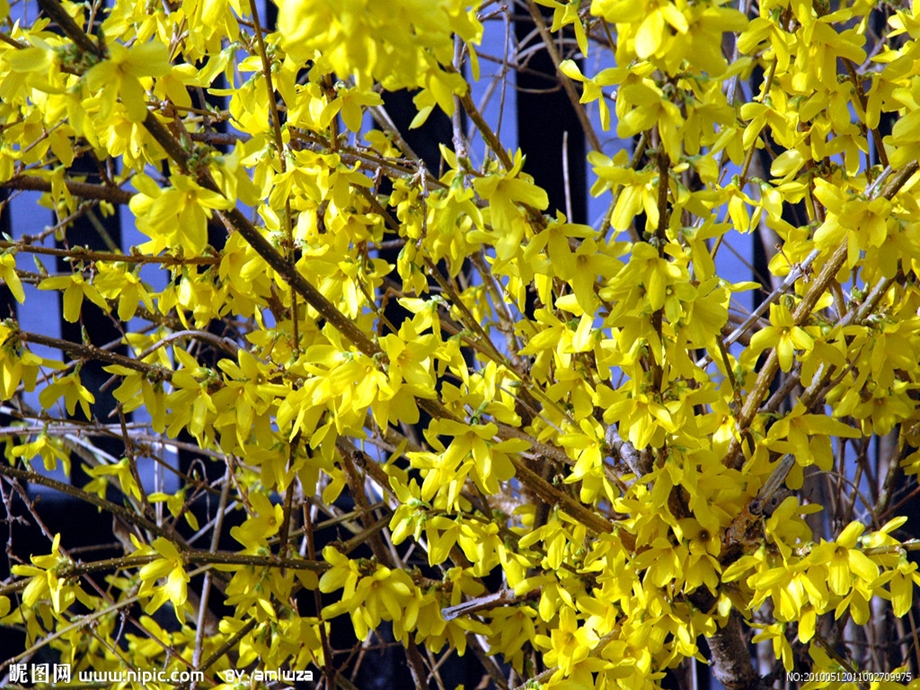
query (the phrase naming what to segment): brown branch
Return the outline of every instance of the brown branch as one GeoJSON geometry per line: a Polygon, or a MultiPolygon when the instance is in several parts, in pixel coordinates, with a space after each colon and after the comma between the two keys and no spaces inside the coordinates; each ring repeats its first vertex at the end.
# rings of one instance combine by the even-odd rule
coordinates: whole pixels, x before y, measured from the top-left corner
{"type": "Polygon", "coordinates": [[[294,266],[291,266],[260,232],[238,209],[235,208],[221,215],[234,230],[240,233],[259,255],[314,309],[363,353],[370,357],[383,354],[381,348],[374,342],[320,292],[301,275],[294,266]]]}
{"type": "MultiPolygon", "coordinates": [[[[65,186],[71,194],[80,198],[107,201],[114,204],[127,205],[135,194],[128,191],[112,186],[65,180],[65,186]]],[[[15,190],[51,192],[52,188],[51,182],[42,178],[28,175],[18,175],[0,184],[0,188],[15,190]]]]}
{"type": "Polygon", "coordinates": [[[714,677],[728,690],[767,690],[772,687],[754,669],[742,625],[741,615],[733,610],[725,627],[719,629],[711,636],[707,638],[712,657],[714,677]]]}
{"type": "MultiPolygon", "coordinates": [[[[228,226],[239,233],[278,274],[324,318],[338,330],[363,353],[372,357],[382,353],[378,345],[371,340],[315,287],[309,283],[236,207],[219,214],[228,226]]],[[[152,112],[148,113],[143,125],[174,161],[186,172],[190,172],[191,155],[171,134],[152,112]]],[[[197,177],[200,184],[211,191],[222,193],[217,186],[204,171],[197,177]]]]}
{"type": "MultiPolygon", "coordinates": [[[[337,547],[341,554],[347,555],[351,553],[356,549],[366,544],[369,538],[373,538],[389,526],[392,515],[389,511],[386,515],[358,533],[348,540],[337,547]]],[[[389,554],[384,552],[384,563],[390,563],[389,554]]],[[[355,512],[360,516],[362,513],[360,510],[355,512]]]]}
{"type": "MultiPolygon", "coordinates": [[[[191,173],[191,154],[172,134],[163,123],[159,121],[153,112],[148,111],[143,124],[147,130],[164,150],[168,157],[178,164],[184,173],[191,173]]],[[[212,181],[209,190],[220,192],[212,181]]]]}
{"type": "Polygon", "coordinates": [[[76,358],[86,360],[95,360],[126,367],[144,374],[151,374],[168,381],[172,376],[173,372],[159,365],[148,364],[129,357],[108,351],[93,345],[88,345],[51,337],[31,332],[19,331],[19,337],[22,342],[34,343],[61,350],[76,358]]]}
{"type": "Polygon", "coordinates": [[[549,504],[557,507],[585,525],[589,529],[596,533],[613,533],[615,524],[601,516],[558,489],[534,472],[518,457],[510,456],[512,462],[516,470],[515,477],[537,495],[540,499],[549,504]]]}
{"type": "MultiPolygon", "coordinates": [[[[323,572],[330,568],[329,564],[321,561],[293,558],[281,558],[273,556],[260,556],[240,553],[216,552],[202,550],[182,551],[182,562],[199,565],[237,565],[253,567],[272,567],[323,572]]],[[[129,569],[145,565],[163,557],[158,554],[149,555],[132,555],[84,563],[76,563],[57,572],[60,577],[79,577],[97,572],[129,569]]],[[[0,596],[23,589],[28,583],[30,578],[24,578],[0,587],[0,596]]]]}
{"type": "Polygon", "coordinates": [[[465,111],[477,128],[488,146],[497,156],[505,170],[510,170],[513,166],[513,162],[501,143],[497,136],[482,116],[472,99],[471,91],[468,89],[465,94],[459,97],[465,111]]]}
{"type": "Polygon", "coordinates": [[[229,637],[223,645],[216,650],[199,666],[198,670],[205,670],[209,668],[221,658],[237,646],[242,638],[246,636],[255,627],[258,622],[257,617],[252,617],[233,635],[229,637]]]}
{"type": "Polygon", "coordinates": [[[23,41],[14,39],[11,37],[1,32],[0,33],[0,40],[15,49],[19,50],[29,48],[31,45],[23,41]]]}
{"type": "Polygon", "coordinates": [[[420,653],[417,644],[410,635],[406,650],[406,655],[409,662],[410,670],[416,684],[416,688],[423,689],[429,687],[428,678],[428,674],[425,669],[424,661],[420,653]]]}
{"type": "MultiPolygon", "coordinates": [[[[802,326],[811,316],[815,306],[845,262],[848,254],[848,243],[846,239],[834,252],[824,265],[818,275],[811,283],[807,291],[793,313],[793,319],[796,326],[802,326]]],[[[779,362],[777,353],[775,349],[770,352],[738,417],[738,432],[743,436],[747,431],[760,409],[761,404],[769,391],[771,384],[779,369],[779,362]]],[[[880,196],[890,200],[920,167],[919,163],[915,161],[890,176],[884,183],[870,191],[869,196],[875,198],[880,196]]],[[[739,469],[743,461],[740,442],[734,438],[723,461],[726,465],[739,469]]]]}
{"type": "MultiPolygon", "coordinates": [[[[335,687],[335,674],[331,661],[333,657],[333,651],[327,634],[322,612],[323,608],[321,594],[318,588],[313,588],[313,595],[320,637],[325,662],[323,666],[323,673],[326,679],[328,689],[335,687]]],[[[307,555],[310,560],[316,560],[315,528],[311,514],[312,507],[303,501],[302,506],[303,519],[307,550],[307,555]]]]}
{"type": "MultiPolygon", "coordinates": [[[[345,452],[351,452],[350,456],[354,462],[356,466],[363,470],[368,477],[377,484],[382,492],[392,497],[395,497],[395,493],[389,482],[389,477],[380,465],[364,451],[350,443],[344,441],[343,437],[339,436],[336,440],[336,444],[345,452]]],[[[391,429],[389,431],[396,432],[391,429]]]]}
{"type": "Polygon", "coordinates": [[[69,249],[63,249],[32,244],[22,241],[12,241],[0,240],[0,249],[15,249],[19,252],[59,257],[76,260],[121,262],[133,264],[158,264],[166,266],[181,265],[215,265],[221,263],[222,257],[218,256],[179,257],[167,255],[154,256],[95,251],[80,246],[69,249]]]}
{"type": "MultiPolygon", "coordinates": [[[[219,214],[228,226],[239,233],[276,272],[325,319],[366,356],[384,359],[382,350],[316,288],[308,282],[236,207],[219,214]]],[[[558,506],[596,532],[613,532],[612,523],[554,487],[527,467],[519,458],[513,458],[518,480],[547,502],[558,506]]],[[[192,154],[159,120],[153,112],[148,112],[143,124],[151,135],[183,172],[194,174],[202,186],[217,193],[222,193],[208,173],[192,164],[192,154]]],[[[511,169],[513,163],[494,133],[478,112],[468,89],[460,101],[506,169],[511,169]]],[[[457,419],[440,401],[421,399],[418,404],[434,417],[457,419]]],[[[126,357],[105,353],[105,360],[146,372],[149,365],[144,365],[126,357]]],[[[66,345],[69,351],[82,356],[102,359],[96,348],[60,341],[66,345]]],[[[57,340],[31,334],[31,342],[53,341],[57,340]]],[[[59,6],[55,0],[42,0],[43,4],[53,4],[59,6]]],[[[82,31],[72,21],[69,30],[82,31]]],[[[51,347],[62,347],[52,343],[51,347]]]]}
{"type": "Polygon", "coordinates": [[[367,498],[364,483],[364,478],[360,476],[356,468],[355,455],[357,451],[351,443],[342,436],[335,440],[342,459],[342,466],[350,492],[358,510],[360,522],[368,536],[366,540],[379,562],[385,562],[389,560],[385,545],[378,531],[374,530],[375,524],[371,506],[367,498]]]}
{"type": "Polygon", "coordinates": [[[82,51],[101,59],[105,58],[105,52],[103,48],[92,41],[92,40],[66,11],[58,0],[38,0],[40,7],[50,19],[58,25],[66,36],[70,38],[82,51]]]}
{"type": "Polygon", "coordinates": [[[247,135],[228,133],[206,131],[204,132],[190,132],[188,135],[192,141],[204,143],[211,146],[234,146],[241,142],[246,142],[251,138],[247,135]]]}
{"type": "Polygon", "coordinates": [[[109,501],[70,485],[53,479],[39,473],[10,467],[4,463],[0,463],[0,475],[26,482],[42,485],[94,505],[115,515],[127,522],[138,526],[153,534],[169,538],[175,538],[170,532],[156,524],[147,518],[109,501]]]}

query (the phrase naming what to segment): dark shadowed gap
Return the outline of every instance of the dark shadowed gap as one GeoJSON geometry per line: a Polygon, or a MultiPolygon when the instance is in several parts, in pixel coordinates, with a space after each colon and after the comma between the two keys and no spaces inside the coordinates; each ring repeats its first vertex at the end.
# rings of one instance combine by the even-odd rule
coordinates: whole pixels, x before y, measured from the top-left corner
{"type": "MultiPolygon", "coordinates": [[[[536,184],[546,190],[549,198],[548,214],[555,215],[555,210],[566,211],[566,185],[568,184],[573,217],[568,221],[587,224],[586,155],[584,134],[569,97],[559,85],[554,64],[546,48],[541,48],[530,55],[526,65],[528,69],[517,72],[516,79],[518,108],[516,114],[519,146],[527,158],[524,170],[533,176],[536,184]],[[566,178],[563,157],[563,147],[567,148],[568,182],[566,178]]],[[[515,14],[515,35],[519,45],[526,40],[532,43],[536,26],[530,17],[515,14]]],[[[548,27],[552,25],[552,12],[543,8],[548,27]]]]}

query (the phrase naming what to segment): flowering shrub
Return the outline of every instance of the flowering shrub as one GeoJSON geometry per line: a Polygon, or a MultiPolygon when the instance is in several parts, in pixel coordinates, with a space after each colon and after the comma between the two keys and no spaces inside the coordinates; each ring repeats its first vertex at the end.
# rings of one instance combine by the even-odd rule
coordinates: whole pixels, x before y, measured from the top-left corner
{"type": "Polygon", "coordinates": [[[763,0],[734,9],[719,0],[527,0],[525,5],[585,128],[596,194],[609,205],[598,227],[577,224],[558,211],[475,105],[465,73],[478,80],[483,23],[511,10],[455,0],[281,0],[277,30],[267,30],[254,5],[236,0],[91,4],[41,0],[40,18],[16,22],[19,6],[0,5],[0,182],[6,190],[38,189],[58,218],[55,250],[32,238],[1,241],[0,277],[20,304],[37,289],[61,292],[65,320],[82,324],[88,301],[119,324],[127,350],[26,331],[12,317],[0,324],[0,391],[22,429],[5,436],[4,481],[46,484],[109,512],[126,531],[124,557],[93,561],[72,556],[59,534],[0,586],[0,623],[24,629],[27,641],[0,669],[46,646],[77,669],[203,671],[205,686],[225,682],[227,671],[314,668],[327,689],[344,682],[351,658],[332,649],[329,622],[348,616],[358,646],[374,636],[398,641],[418,687],[440,684],[444,657],[473,651],[496,687],[657,688],[668,672],[701,658],[727,688],[771,687],[783,672],[816,679],[800,687],[856,687],[845,673],[887,673],[871,687],[906,686],[918,641],[905,629],[919,579],[898,491],[920,471],[920,288],[920,77],[918,16],[898,3],[763,0]],[[417,127],[438,110],[454,119],[454,136],[437,171],[415,156],[385,111],[381,92],[413,89],[417,127]],[[149,492],[138,468],[184,432],[219,470],[219,481],[180,473],[176,492],[149,492]],[[123,253],[67,244],[74,217],[110,213],[126,204],[147,241],[123,253]],[[717,270],[717,256],[739,232],[772,237],[769,284],[732,281],[717,270]],[[88,361],[105,365],[121,422],[100,418],[80,368],[88,361]],[[78,465],[93,479],[83,488],[61,485],[39,471],[78,465]],[[70,270],[29,272],[17,257],[65,256],[70,270]],[[601,145],[594,123],[636,146],[616,153],[601,145]],[[100,434],[122,439],[125,457],[113,459],[93,445],[100,434]],[[755,668],[746,644],[766,642],[767,667],[755,668]],[[158,289],[141,272],[152,265],[170,278],[158,289]],[[484,140],[488,154],[475,164],[469,132],[484,140]],[[762,288],[756,312],[746,316],[739,305],[762,288]],[[34,353],[35,344],[59,349],[64,362],[34,353]],[[74,172],[77,159],[99,164],[94,175],[74,172]],[[808,218],[796,226],[786,212],[796,204],[808,218]],[[227,96],[224,110],[203,95],[227,96]]]}

